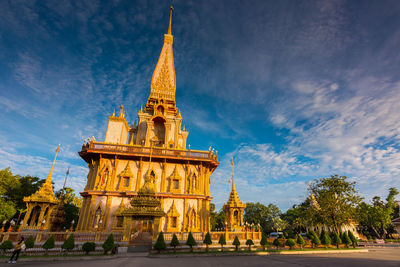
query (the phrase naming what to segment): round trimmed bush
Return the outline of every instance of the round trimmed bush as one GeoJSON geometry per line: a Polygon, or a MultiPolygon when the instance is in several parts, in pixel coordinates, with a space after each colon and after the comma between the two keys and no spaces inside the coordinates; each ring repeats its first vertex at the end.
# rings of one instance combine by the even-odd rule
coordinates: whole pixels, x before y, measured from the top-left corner
{"type": "Polygon", "coordinates": [[[87,256],[90,252],[95,251],[96,246],[95,242],[85,242],[82,246],[82,250],[85,251],[85,252],[87,256]]]}
{"type": "Polygon", "coordinates": [[[290,247],[290,249],[294,249],[293,248],[296,244],[295,240],[291,238],[288,238],[285,243],[285,245],[290,247]]]}

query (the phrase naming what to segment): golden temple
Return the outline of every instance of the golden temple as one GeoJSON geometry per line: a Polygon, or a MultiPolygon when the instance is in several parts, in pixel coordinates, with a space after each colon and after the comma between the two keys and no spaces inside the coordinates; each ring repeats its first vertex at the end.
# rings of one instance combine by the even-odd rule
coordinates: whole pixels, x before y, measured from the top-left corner
{"type": "Polygon", "coordinates": [[[151,80],[149,96],[145,108],[141,108],[137,114],[139,123],[129,126],[126,120],[124,108],[122,104],[118,116],[114,113],[108,119],[108,125],[104,142],[91,140],[83,145],[79,155],[87,162],[89,169],[86,186],[82,193],[83,202],[76,231],[124,232],[124,240],[131,240],[137,232],[205,232],[210,231],[210,176],[219,164],[217,156],[213,151],[203,151],[188,149],[186,141],[189,133],[182,125],[183,119],[175,103],[176,80],[173,53],[172,16],[172,6],[167,34],[164,34],[164,41],[158,61],[151,80]]]}

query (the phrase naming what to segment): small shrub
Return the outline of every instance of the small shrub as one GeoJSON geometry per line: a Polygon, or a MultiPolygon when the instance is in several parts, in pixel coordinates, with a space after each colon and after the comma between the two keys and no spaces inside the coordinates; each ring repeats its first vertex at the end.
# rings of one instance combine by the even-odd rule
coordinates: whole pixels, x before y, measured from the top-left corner
{"type": "Polygon", "coordinates": [[[252,239],[248,239],[246,242],[246,245],[249,246],[249,252],[251,250],[251,246],[254,245],[254,241],[253,243],[252,239]]]}
{"type": "Polygon", "coordinates": [[[282,245],[279,238],[276,238],[275,240],[274,238],[273,245],[276,246],[277,251],[281,245],[282,245]]]}
{"type": "Polygon", "coordinates": [[[314,235],[311,241],[313,248],[314,248],[321,244],[321,242],[318,236],[316,235],[314,235]]]}
{"type": "Polygon", "coordinates": [[[312,240],[313,237],[317,235],[316,234],[314,230],[309,230],[309,232],[307,234],[307,238],[310,240],[312,240]]]}
{"type": "Polygon", "coordinates": [[[2,253],[5,254],[6,250],[12,249],[13,247],[12,241],[10,240],[6,240],[0,245],[0,249],[4,252],[2,253]]]}
{"type": "Polygon", "coordinates": [[[268,245],[268,240],[265,234],[263,233],[262,232],[262,237],[260,241],[260,245],[264,248],[262,249],[265,250],[265,246],[268,245]]]}
{"type": "Polygon", "coordinates": [[[104,249],[104,254],[106,254],[110,251],[115,247],[113,233],[112,235],[111,233],[102,245],[103,251],[104,249]]]}
{"type": "Polygon", "coordinates": [[[224,235],[222,234],[220,237],[218,242],[221,246],[221,251],[223,251],[223,246],[226,245],[226,240],[224,235]]]}
{"type": "Polygon", "coordinates": [[[297,237],[296,243],[301,247],[299,248],[303,248],[303,247],[305,244],[306,243],[302,236],[299,234],[297,237]]]}
{"type": "Polygon", "coordinates": [[[90,252],[95,251],[96,246],[95,242],[85,242],[82,246],[82,250],[85,251],[85,252],[87,256],[90,252]]]}
{"type": "Polygon", "coordinates": [[[24,243],[25,243],[25,245],[27,249],[35,247],[34,246],[35,242],[33,236],[29,236],[24,243]]]}
{"type": "Polygon", "coordinates": [[[240,247],[240,242],[237,236],[235,236],[235,238],[232,244],[235,246],[235,251],[238,251],[239,245],[240,247]]]}
{"type": "Polygon", "coordinates": [[[353,248],[354,248],[358,245],[357,243],[357,239],[352,232],[353,231],[348,230],[348,235],[350,239],[352,242],[353,248]]]}
{"type": "Polygon", "coordinates": [[[48,250],[54,248],[55,246],[55,240],[53,235],[51,235],[42,246],[45,250],[45,255],[49,254],[48,253],[48,250]]]}
{"type": "Polygon", "coordinates": [[[205,245],[206,243],[206,252],[208,252],[209,245],[213,244],[212,243],[211,237],[209,233],[208,231],[203,242],[205,245]]]}
{"type": "Polygon", "coordinates": [[[329,236],[326,232],[325,230],[322,230],[320,240],[322,245],[323,244],[327,249],[331,243],[331,240],[329,236]]]}
{"type": "Polygon", "coordinates": [[[290,238],[288,240],[287,238],[285,245],[286,245],[290,247],[290,249],[294,249],[292,248],[296,245],[296,241],[295,243],[294,239],[290,238]]]}
{"type": "Polygon", "coordinates": [[[335,244],[338,250],[339,248],[339,246],[342,242],[340,237],[338,233],[336,232],[334,232],[332,238],[332,243],[334,246],[335,244]]]}
{"type": "Polygon", "coordinates": [[[343,234],[343,239],[342,241],[345,245],[347,249],[349,245],[353,243],[352,242],[347,233],[345,231],[343,234]]]}
{"type": "Polygon", "coordinates": [[[180,244],[178,239],[175,233],[174,235],[173,233],[173,237],[171,241],[170,246],[172,246],[174,249],[174,253],[176,253],[176,246],[179,246],[180,244]]]}
{"type": "Polygon", "coordinates": [[[73,250],[75,246],[74,240],[74,236],[71,234],[64,242],[61,247],[63,249],[69,251],[73,250]]]}
{"type": "Polygon", "coordinates": [[[186,242],[186,246],[187,244],[190,248],[190,251],[193,252],[193,246],[196,246],[197,244],[197,243],[194,238],[191,232],[189,232],[188,237],[186,242]]]}
{"type": "Polygon", "coordinates": [[[154,249],[156,249],[160,254],[161,252],[161,250],[165,250],[166,248],[166,244],[164,239],[163,232],[161,231],[158,236],[156,243],[154,245],[154,249]]]}

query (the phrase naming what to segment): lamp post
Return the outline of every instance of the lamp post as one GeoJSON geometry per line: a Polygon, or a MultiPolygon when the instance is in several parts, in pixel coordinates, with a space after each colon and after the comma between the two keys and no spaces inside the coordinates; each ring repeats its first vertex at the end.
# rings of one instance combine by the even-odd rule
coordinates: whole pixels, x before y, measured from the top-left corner
{"type": "Polygon", "coordinates": [[[8,232],[12,232],[13,231],[13,227],[15,224],[15,223],[13,219],[10,221],[10,225],[8,229],[8,232]]]}
{"type": "Polygon", "coordinates": [[[42,224],[40,230],[41,231],[43,231],[45,229],[45,225],[46,221],[45,218],[42,222],[42,224]]]}
{"type": "Polygon", "coordinates": [[[76,221],[72,220],[70,230],[70,232],[73,232],[74,229],[73,228],[75,222],[76,221]]]}
{"type": "Polygon", "coordinates": [[[21,220],[19,224],[18,231],[19,232],[21,232],[21,229],[23,224],[23,220],[21,220]]]}

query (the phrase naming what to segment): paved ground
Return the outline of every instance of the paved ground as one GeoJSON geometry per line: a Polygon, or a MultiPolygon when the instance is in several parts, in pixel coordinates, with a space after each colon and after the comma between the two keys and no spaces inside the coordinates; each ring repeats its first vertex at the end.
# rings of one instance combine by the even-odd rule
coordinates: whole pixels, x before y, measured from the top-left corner
{"type": "MultiPolygon", "coordinates": [[[[15,265],[30,266],[55,266],[59,267],[74,266],[97,267],[108,266],[132,266],[136,267],[147,266],[151,267],[155,266],[194,267],[199,266],[204,267],[211,266],[215,267],[224,266],[230,267],[235,266],[321,266],[326,267],[335,266],[349,266],[353,267],[360,266],[365,267],[374,266],[400,266],[400,248],[379,248],[373,249],[367,253],[341,254],[288,255],[260,256],[235,256],[213,257],[196,257],[174,258],[150,258],[142,256],[133,257],[130,253],[128,257],[98,260],[59,262],[20,262],[15,265]]],[[[0,263],[0,266],[11,266],[7,264],[0,263]]]]}

